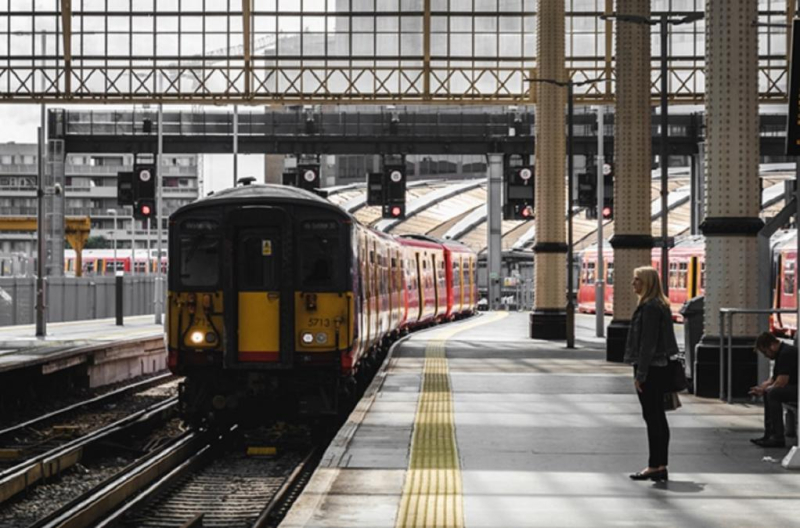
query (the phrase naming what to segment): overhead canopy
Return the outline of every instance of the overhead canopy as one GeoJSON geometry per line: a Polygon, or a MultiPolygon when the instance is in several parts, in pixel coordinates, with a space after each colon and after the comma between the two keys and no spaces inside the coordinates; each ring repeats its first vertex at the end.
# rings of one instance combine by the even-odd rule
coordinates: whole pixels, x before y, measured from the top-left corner
{"type": "MultiPolygon", "coordinates": [[[[488,201],[486,180],[435,180],[409,183],[406,199],[406,218],[402,220],[382,220],[380,207],[366,206],[366,185],[361,185],[328,189],[328,198],[352,213],[363,223],[379,230],[395,234],[423,234],[460,241],[479,252],[486,250],[486,205],[488,201]]],[[[670,169],[668,205],[669,209],[668,236],[677,237],[689,234],[691,227],[691,190],[689,168],[670,169]]],[[[774,216],[784,204],[785,189],[784,182],[795,179],[795,164],[766,164],[761,166],[762,192],[762,217],[774,216]]],[[[530,249],[535,243],[534,221],[502,221],[502,247],[504,251],[515,249],[530,249]]],[[[597,219],[586,219],[585,211],[576,209],[573,226],[575,249],[579,250],[596,242],[597,219]]],[[[652,236],[660,236],[661,205],[660,200],[660,171],[654,171],[651,196],[652,236]]],[[[614,221],[604,223],[604,238],[613,236],[614,221]]]]}

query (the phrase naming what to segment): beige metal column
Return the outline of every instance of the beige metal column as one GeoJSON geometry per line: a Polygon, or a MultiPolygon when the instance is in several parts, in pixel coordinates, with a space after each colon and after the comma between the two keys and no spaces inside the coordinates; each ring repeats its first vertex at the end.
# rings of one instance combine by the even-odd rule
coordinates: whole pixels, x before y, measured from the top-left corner
{"type": "MultiPolygon", "coordinates": [[[[760,218],[758,87],[758,50],[757,29],[753,23],[758,17],[758,3],[751,0],[707,0],[706,7],[706,133],[705,218],[701,226],[706,242],[705,295],[705,334],[697,349],[696,379],[695,384],[699,395],[715,396],[719,394],[719,308],[724,307],[756,307],[758,302],[757,232],[764,226],[760,218]]],[[[752,349],[757,329],[757,316],[737,316],[734,320],[733,396],[745,396],[748,388],[756,383],[757,361],[752,349]]]]}
{"type": "MultiPolygon", "coordinates": [[[[530,316],[530,337],[544,339],[564,339],[566,335],[566,268],[565,255],[567,251],[565,225],[565,122],[566,88],[547,83],[535,83],[538,94],[536,113],[536,187],[535,210],[536,234],[534,280],[534,309],[530,316]]],[[[538,78],[561,82],[568,81],[565,66],[565,17],[564,0],[539,0],[538,19],[538,78]]]]}
{"type": "MultiPolygon", "coordinates": [[[[616,53],[617,61],[615,127],[614,235],[609,242],[614,249],[614,273],[615,279],[613,309],[614,317],[608,329],[607,361],[622,361],[630,321],[637,304],[637,298],[630,284],[634,268],[649,265],[652,245],[650,200],[651,172],[651,48],[650,44],[651,26],[627,21],[616,21],[616,53]]],[[[616,12],[650,19],[650,0],[618,0],[616,12]]]]}

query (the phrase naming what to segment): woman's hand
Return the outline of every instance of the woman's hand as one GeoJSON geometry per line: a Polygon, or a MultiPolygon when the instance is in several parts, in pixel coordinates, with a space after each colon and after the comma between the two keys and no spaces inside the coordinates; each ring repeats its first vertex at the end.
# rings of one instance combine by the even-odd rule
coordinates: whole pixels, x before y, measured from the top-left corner
{"type": "Polygon", "coordinates": [[[642,382],[641,384],[638,380],[634,380],[634,384],[637,391],[637,392],[642,393],[643,389],[642,382]]]}

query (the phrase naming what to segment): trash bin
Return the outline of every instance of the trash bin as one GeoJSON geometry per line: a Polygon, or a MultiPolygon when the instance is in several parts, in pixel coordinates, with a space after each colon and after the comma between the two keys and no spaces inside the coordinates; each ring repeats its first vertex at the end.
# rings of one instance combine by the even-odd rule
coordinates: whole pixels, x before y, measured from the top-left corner
{"type": "MultiPolygon", "coordinates": [[[[695,380],[695,347],[700,341],[702,337],[704,329],[704,296],[698,296],[686,301],[680,311],[684,322],[684,347],[686,371],[688,379],[695,380]]],[[[693,384],[690,382],[690,390],[693,384]]]]}

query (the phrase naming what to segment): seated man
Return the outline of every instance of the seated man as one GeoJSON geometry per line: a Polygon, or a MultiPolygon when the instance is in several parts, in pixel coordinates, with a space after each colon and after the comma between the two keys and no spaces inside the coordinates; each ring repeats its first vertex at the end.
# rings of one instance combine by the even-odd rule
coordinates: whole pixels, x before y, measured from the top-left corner
{"type": "Polygon", "coordinates": [[[770,360],[774,360],[773,375],[758,386],[752,387],[749,393],[753,395],[763,396],[764,404],[764,416],[765,432],[763,438],[753,439],[750,441],[762,447],[785,447],[783,412],[782,403],[787,402],[798,402],[798,348],[784,343],[768,332],[764,332],[757,339],[754,350],[761,353],[770,360]]]}

